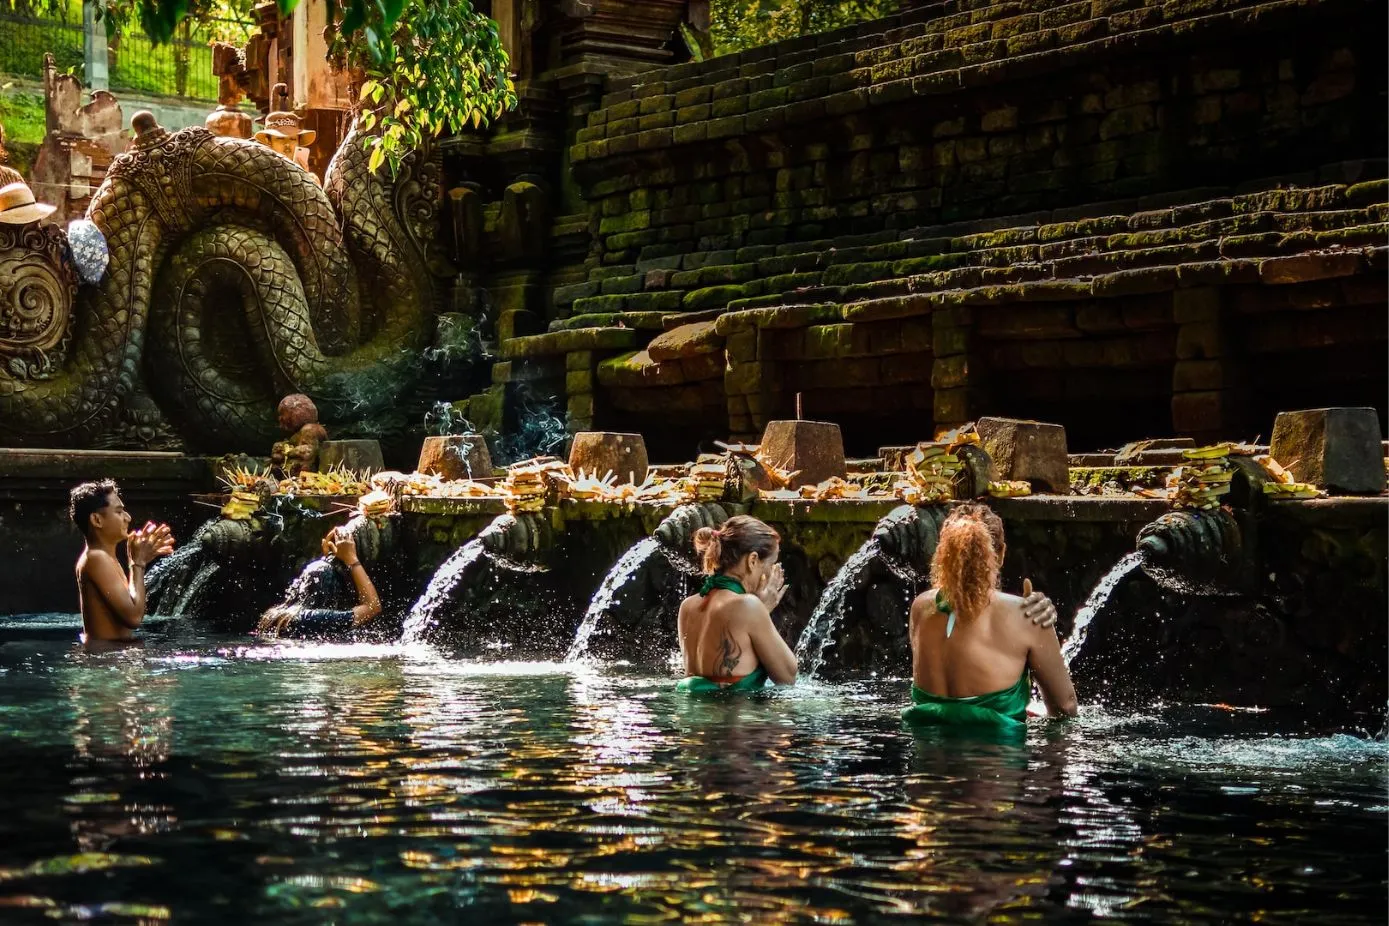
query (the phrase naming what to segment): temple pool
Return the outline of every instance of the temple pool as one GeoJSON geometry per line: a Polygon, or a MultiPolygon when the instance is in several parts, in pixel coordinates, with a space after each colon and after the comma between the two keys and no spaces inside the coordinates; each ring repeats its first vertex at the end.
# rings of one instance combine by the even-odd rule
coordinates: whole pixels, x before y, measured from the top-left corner
{"type": "Polygon", "coordinates": [[[914,738],[898,727],[907,681],[867,679],[839,686],[808,684],[757,699],[689,703],[674,696],[669,678],[618,668],[586,669],[533,663],[470,664],[403,647],[271,644],[202,636],[174,621],[152,629],[143,648],[90,656],[72,646],[72,618],[0,618],[0,922],[370,923],[850,922],[1109,919],[1142,922],[1382,922],[1386,905],[1386,746],[1381,740],[1300,728],[1291,718],[1186,705],[1121,715],[1095,707],[1070,726],[1036,725],[1025,744],[914,738]]]}

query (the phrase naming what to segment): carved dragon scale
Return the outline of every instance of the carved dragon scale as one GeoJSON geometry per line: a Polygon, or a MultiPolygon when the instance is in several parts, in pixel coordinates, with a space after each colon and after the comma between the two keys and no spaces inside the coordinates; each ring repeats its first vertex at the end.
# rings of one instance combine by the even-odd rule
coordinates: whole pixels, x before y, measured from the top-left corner
{"type": "Polygon", "coordinates": [[[108,239],[110,266],[98,285],[79,287],[61,230],[51,226],[0,227],[0,444],[79,448],[118,442],[123,418],[151,419],[195,449],[222,452],[264,446],[277,436],[274,405],[286,393],[307,392],[330,422],[367,414],[395,403],[414,383],[417,352],[433,333],[434,305],[427,251],[440,198],[437,166],[416,152],[396,179],[372,173],[355,129],[342,143],[321,187],[300,167],[261,145],[191,127],[172,134],[154,126],[114,161],[86,213],[108,239]]]}

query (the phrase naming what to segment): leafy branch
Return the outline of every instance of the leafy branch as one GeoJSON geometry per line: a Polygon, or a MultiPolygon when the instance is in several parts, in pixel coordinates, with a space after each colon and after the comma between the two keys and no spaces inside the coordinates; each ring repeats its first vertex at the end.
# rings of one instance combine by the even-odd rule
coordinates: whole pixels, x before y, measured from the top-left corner
{"type": "Polygon", "coordinates": [[[494,21],[474,10],[470,0],[418,0],[402,10],[403,0],[377,0],[369,7],[347,7],[330,45],[330,57],[340,66],[367,76],[359,91],[360,126],[367,133],[361,142],[371,150],[370,168],[374,171],[385,162],[395,174],[403,158],[412,150],[446,131],[454,133],[491,123],[517,104],[516,90],[507,70],[510,63],[494,21]]]}
{"type": "MultiPolygon", "coordinates": [[[[329,0],[329,61],[363,78],[358,100],[364,144],[370,149],[372,171],[386,163],[395,174],[406,154],[445,131],[454,133],[490,124],[518,103],[514,85],[508,73],[509,60],[494,20],[474,10],[471,0],[329,0]]],[[[137,20],[148,37],[156,43],[171,40],[183,20],[207,18],[222,9],[248,7],[251,0],[103,0],[103,13],[117,27],[137,20]]],[[[300,0],[276,0],[282,16],[291,14],[300,0]]],[[[21,0],[30,3],[55,3],[59,0],[21,0]]]]}

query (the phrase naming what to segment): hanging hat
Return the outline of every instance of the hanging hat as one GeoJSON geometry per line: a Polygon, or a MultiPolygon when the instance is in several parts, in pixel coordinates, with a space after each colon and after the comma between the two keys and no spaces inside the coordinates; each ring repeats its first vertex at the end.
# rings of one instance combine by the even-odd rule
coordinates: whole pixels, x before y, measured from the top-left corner
{"type": "Polygon", "coordinates": [[[37,203],[30,187],[22,181],[10,183],[0,188],[0,223],[16,225],[27,224],[45,218],[55,211],[55,206],[37,203]]]}
{"type": "Polygon", "coordinates": [[[264,119],[264,129],[256,133],[256,140],[264,143],[264,137],[296,138],[300,145],[308,146],[312,144],[317,134],[314,130],[305,130],[300,127],[301,118],[295,113],[290,111],[270,112],[264,119]]]}
{"type": "Polygon", "coordinates": [[[255,134],[255,140],[265,145],[267,137],[288,138],[295,138],[300,145],[307,146],[312,144],[316,136],[315,130],[305,130],[300,127],[302,117],[288,108],[288,91],[285,83],[277,83],[272,91],[272,100],[286,109],[269,112],[263,119],[264,129],[255,134]]]}

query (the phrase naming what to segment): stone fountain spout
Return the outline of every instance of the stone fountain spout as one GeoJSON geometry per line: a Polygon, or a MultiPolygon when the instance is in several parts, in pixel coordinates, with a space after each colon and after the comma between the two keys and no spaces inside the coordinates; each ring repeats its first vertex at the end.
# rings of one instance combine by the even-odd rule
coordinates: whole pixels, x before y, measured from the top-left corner
{"type": "MultiPolygon", "coordinates": [[[[836,645],[844,627],[849,625],[845,616],[863,598],[859,593],[873,581],[883,566],[907,587],[908,596],[891,632],[899,644],[887,657],[891,662],[909,664],[909,647],[905,632],[905,613],[917,585],[929,572],[930,565],[948,509],[942,506],[916,507],[904,505],[895,509],[879,521],[871,536],[844,564],[826,587],[796,645],[796,653],[804,675],[815,676],[824,666],[830,649],[836,645]]],[[[870,621],[853,621],[856,626],[870,621]]]]}
{"type": "Polygon", "coordinates": [[[719,528],[731,515],[724,505],[716,503],[682,505],[674,509],[654,530],[653,535],[661,544],[663,548],[677,565],[698,572],[699,568],[694,559],[693,537],[696,532],[703,527],[719,528]]]}
{"type": "Polygon", "coordinates": [[[690,577],[702,572],[694,557],[693,536],[702,527],[720,527],[731,515],[733,506],[709,503],[680,505],[658,524],[651,536],[636,542],[610,569],[589,604],[565,659],[573,663],[597,655],[656,663],[675,645],[675,625],[680,601],[684,596],[686,582],[660,580],[673,569],[690,577]]]}
{"type": "Polygon", "coordinates": [[[1245,575],[1246,545],[1243,531],[1235,515],[1223,508],[1210,511],[1180,510],[1168,512],[1142,528],[1138,534],[1137,547],[1143,570],[1167,590],[1191,593],[1214,593],[1237,589],[1245,575]]]}
{"type": "Polygon", "coordinates": [[[402,638],[404,643],[443,642],[480,645],[489,640],[497,629],[481,618],[479,608],[465,605],[486,594],[497,570],[530,571],[538,568],[533,562],[553,544],[552,531],[542,518],[529,513],[499,515],[473,539],[459,548],[437,569],[422,593],[410,608],[404,619],[402,638]]]}

